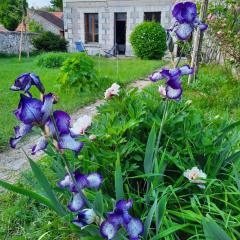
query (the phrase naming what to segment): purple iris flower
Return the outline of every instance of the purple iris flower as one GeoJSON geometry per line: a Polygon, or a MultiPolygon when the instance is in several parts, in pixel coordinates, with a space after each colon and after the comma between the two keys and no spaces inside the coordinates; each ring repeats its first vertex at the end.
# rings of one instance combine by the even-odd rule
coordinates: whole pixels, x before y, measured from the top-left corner
{"type": "Polygon", "coordinates": [[[71,178],[68,174],[60,181],[58,182],[58,186],[63,189],[65,188],[69,190],[69,191],[73,193],[73,197],[71,202],[68,205],[68,209],[73,212],[77,212],[82,209],[85,205],[86,204],[80,193],[79,194],[78,189],[82,190],[87,188],[91,188],[98,189],[102,183],[103,179],[101,175],[97,173],[92,173],[85,175],[78,172],[74,172],[73,175],[76,181],[77,186],[76,187],[71,178]]]}
{"type": "Polygon", "coordinates": [[[208,27],[208,25],[204,23],[201,22],[198,17],[196,4],[192,2],[180,2],[175,5],[172,11],[172,13],[173,17],[177,20],[173,27],[170,31],[174,31],[175,32],[178,39],[183,41],[189,39],[194,29],[194,28],[199,27],[201,31],[205,31],[208,27]]]}
{"type": "Polygon", "coordinates": [[[73,137],[71,136],[70,127],[71,119],[69,115],[65,112],[61,111],[57,111],[53,112],[53,116],[51,119],[50,115],[52,111],[53,105],[56,101],[56,97],[54,94],[50,93],[43,96],[43,101],[33,98],[21,94],[21,98],[18,107],[14,112],[16,117],[21,123],[20,125],[15,128],[15,137],[10,139],[10,144],[12,148],[15,148],[17,144],[24,136],[30,132],[33,126],[40,127],[44,135],[39,139],[38,143],[33,146],[32,151],[33,156],[38,151],[46,149],[48,142],[49,137],[53,138],[55,146],[59,149],[68,149],[79,153],[83,147],[83,143],[78,141],[73,137]]]}
{"type": "Polygon", "coordinates": [[[149,78],[152,82],[156,82],[163,79],[166,79],[166,97],[170,99],[180,100],[181,97],[183,92],[181,78],[184,75],[189,75],[194,73],[194,68],[192,68],[188,65],[183,65],[185,66],[174,68],[176,69],[163,69],[160,71],[153,73],[149,78]]]}
{"type": "Polygon", "coordinates": [[[72,222],[72,223],[81,228],[85,226],[89,225],[95,222],[97,217],[97,216],[93,209],[84,209],[80,211],[79,211],[76,217],[72,222]]]}
{"type": "Polygon", "coordinates": [[[45,89],[41,82],[39,77],[33,73],[25,73],[16,78],[14,84],[10,89],[14,91],[24,91],[28,96],[32,96],[31,95],[29,91],[31,87],[31,86],[35,85],[42,94],[44,94],[45,90],[45,89]]]}
{"type": "Polygon", "coordinates": [[[33,126],[37,126],[43,129],[45,124],[47,121],[50,115],[52,108],[53,103],[54,104],[55,100],[55,96],[51,92],[43,97],[43,101],[34,98],[28,97],[22,94],[21,95],[20,101],[18,107],[14,112],[15,115],[17,119],[21,122],[19,126],[15,127],[15,137],[10,139],[10,144],[12,148],[15,148],[17,143],[28,133],[30,132],[33,126]]]}
{"type": "Polygon", "coordinates": [[[125,228],[128,234],[129,239],[132,240],[138,240],[143,233],[144,231],[144,227],[142,222],[140,219],[134,218],[130,215],[128,211],[129,211],[133,204],[133,200],[121,200],[116,203],[116,206],[114,210],[114,211],[107,214],[107,220],[106,220],[101,224],[100,228],[100,232],[103,237],[110,240],[114,238],[118,231],[121,226],[125,228]]]}

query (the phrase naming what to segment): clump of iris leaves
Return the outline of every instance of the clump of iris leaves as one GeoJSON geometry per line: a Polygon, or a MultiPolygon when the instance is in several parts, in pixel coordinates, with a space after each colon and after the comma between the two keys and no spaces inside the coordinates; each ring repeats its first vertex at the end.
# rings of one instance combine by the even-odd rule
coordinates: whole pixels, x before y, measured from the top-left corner
{"type": "MultiPolygon", "coordinates": [[[[160,150],[154,155],[157,138],[157,134],[163,118],[164,106],[164,101],[158,93],[155,84],[141,92],[135,90],[122,90],[120,95],[107,102],[98,109],[100,114],[95,118],[92,126],[87,133],[96,135],[96,141],[90,142],[87,137],[82,139],[86,144],[76,161],[70,151],[67,156],[72,166],[84,172],[100,171],[104,178],[104,182],[98,192],[86,191],[87,196],[99,213],[104,213],[112,210],[114,203],[113,199],[133,199],[134,203],[131,213],[139,217],[144,223],[144,239],[239,239],[240,215],[240,162],[238,122],[229,123],[220,117],[205,118],[203,113],[197,109],[183,98],[179,103],[170,102],[169,106],[168,115],[165,121],[160,142],[160,150]],[[183,177],[183,171],[197,165],[207,173],[206,189],[200,189],[183,177]]],[[[98,239],[97,227],[93,225],[88,226],[82,230],[70,223],[74,215],[70,213],[64,217],[60,217],[56,213],[33,200],[22,197],[15,201],[15,208],[11,208],[11,222],[0,222],[0,233],[7,239],[75,239],[98,239]]],[[[47,177],[63,206],[67,206],[67,201],[70,197],[69,193],[56,187],[56,182],[64,176],[66,170],[49,146],[47,150],[49,156],[39,164],[43,172],[47,173],[47,177]]],[[[19,184],[44,194],[44,190],[30,173],[26,173],[19,184]]],[[[16,197],[13,193],[4,197],[3,201],[11,201],[16,197]]],[[[122,229],[116,239],[121,239],[124,233],[122,229]]],[[[10,214],[6,209],[2,215],[4,220],[4,215],[10,214]]]]}

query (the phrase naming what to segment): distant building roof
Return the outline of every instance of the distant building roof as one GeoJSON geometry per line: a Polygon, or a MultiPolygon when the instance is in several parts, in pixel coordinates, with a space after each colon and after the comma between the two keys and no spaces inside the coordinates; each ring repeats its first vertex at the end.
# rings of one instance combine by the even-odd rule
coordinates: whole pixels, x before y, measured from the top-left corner
{"type": "Polygon", "coordinates": [[[21,22],[18,26],[15,31],[19,32],[23,31],[24,33],[27,29],[27,24],[26,23],[24,24],[21,22]]]}
{"type": "Polygon", "coordinates": [[[4,26],[0,24],[0,32],[8,32],[8,31],[4,26]]]}
{"type": "Polygon", "coordinates": [[[35,13],[44,18],[48,21],[61,29],[65,28],[64,27],[64,24],[62,19],[58,17],[51,13],[43,11],[37,10],[33,12],[35,12],[35,13]]]}
{"type": "Polygon", "coordinates": [[[63,20],[63,12],[50,12],[50,13],[59,18],[63,20]]]}

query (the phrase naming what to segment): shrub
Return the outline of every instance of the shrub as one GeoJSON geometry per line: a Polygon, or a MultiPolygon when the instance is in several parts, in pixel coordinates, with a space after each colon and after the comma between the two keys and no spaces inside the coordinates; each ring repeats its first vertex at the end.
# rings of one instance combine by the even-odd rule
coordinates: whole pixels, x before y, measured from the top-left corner
{"type": "Polygon", "coordinates": [[[61,66],[61,71],[60,76],[58,80],[62,86],[77,87],[81,90],[85,88],[93,87],[97,85],[97,81],[95,81],[96,75],[96,73],[94,61],[91,57],[88,56],[84,53],[78,53],[78,54],[71,57],[64,61],[62,68],[61,66]]]}
{"type": "Polygon", "coordinates": [[[164,55],[166,48],[166,33],[164,29],[159,23],[155,22],[145,22],[141,24],[140,24],[135,28],[131,34],[130,39],[133,49],[135,54],[142,59],[161,59],[164,55]]]}
{"type": "Polygon", "coordinates": [[[72,56],[72,54],[66,53],[62,53],[52,52],[50,53],[44,53],[37,57],[36,61],[37,65],[41,67],[52,68],[58,68],[62,66],[64,61],[68,58],[72,56]]]}
{"type": "Polygon", "coordinates": [[[44,32],[44,29],[42,25],[38,23],[34,20],[32,19],[29,23],[29,31],[31,32],[40,33],[44,32]]]}
{"type": "Polygon", "coordinates": [[[49,52],[50,51],[67,51],[67,46],[68,42],[62,37],[53,33],[48,31],[49,32],[44,32],[40,34],[36,37],[32,39],[32,42],[34,46],[37,50],[49,52]]]}

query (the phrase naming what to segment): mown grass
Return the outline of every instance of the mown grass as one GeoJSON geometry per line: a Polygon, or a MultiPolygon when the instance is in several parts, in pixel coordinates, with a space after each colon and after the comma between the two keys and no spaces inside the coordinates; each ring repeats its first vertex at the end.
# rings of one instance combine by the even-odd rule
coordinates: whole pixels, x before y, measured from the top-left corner
{"type": "MultiPolygon", "coordinates": [[[[99,88],[93,89],[91,91],[79,92],[73,89],[61,89],[57,81],[59,74],[59,69],[40,68],[36,63],[36,57],[32,57],[29,59],[23,58],[20,63],[16,57],[10,57],[6,58],[0,58],[0,83],[1,87],[0,98],[0,123],[5,127],[1,129],[0,140],[0,151],[6,149],[9,138],[13,133],[13,127],[18,123],[12,113],[13,110],[17,107],[19,99],[19,93],[11,92],[9,89],[17,76],[25,72],[33,72],[39,75],[45,87],[47,92],[54,92],[60,97],[60,101],[58,104],[58,108],[62,109],[70,113],[87,104],[92,102],[97,99],[103,97],[104,89],[112,82],[116,81],[123,85],[139,78],[146,76],[152,71],[161,67],[165,63],[162,61],[152,61],[133,59],[120,59],[117,66],[117,62],[115,59],[95,58],[96,68],[99,73],[99,77],[105,77],[110,78],[110,82],[103,82],[99,88]]],[[[38,93],[35,90],[35,95],[38,93]]]]}
{"type": "MultiPolygon", "coordinates": [[[[19,240],[26,239],[64,239],[78,239],[78,235],[72,235],[71,231],[57,218],[53,212],[31,200],[25,197],[21,197],[15,194],[9,193],[0,195],[0,235],[0,239],[7,239],[5,240],[15,239],[19,240]]],[[[199,74],[199,81],[191,86],[190,87],[184,86],[184,98],[192,100],[194,106],[208,118],[212,118],[218,115],[221,117],[226,117],[230,120],[238,120],[240,115],[239,102],[240,86],[240,82],[235,79],[224,69],[220,66],[211,65],[202,67],[199,74]]],[[[44,172],[50,173],[49,164],[50,159],[46,159],[41,162],[41,166],[44,168],[44,172]]],[[[235,189],[230,189],[231,183],[226,191],[227,191],[229,195],[234,194],[235,189]]],[[[215,210],[209,204],[209,213],[215,214],[215,210]]],[[[225,217],[228,213],[224,213],[218,209],[216,210],[225,217]]],[[[198,239],[203,239],[200,235],[198,239]]]]}

